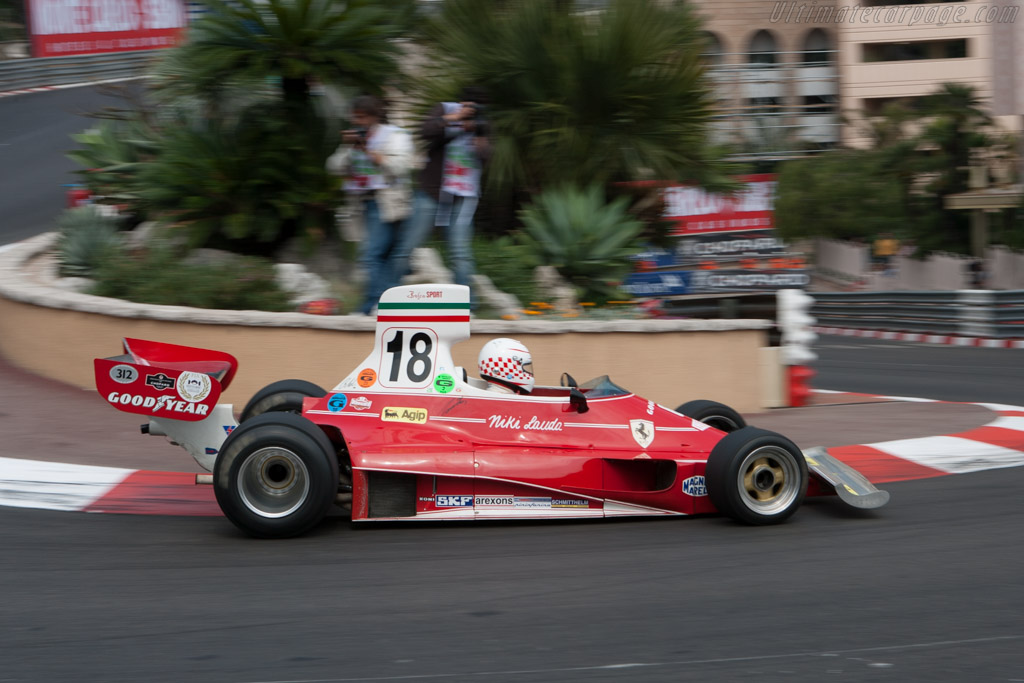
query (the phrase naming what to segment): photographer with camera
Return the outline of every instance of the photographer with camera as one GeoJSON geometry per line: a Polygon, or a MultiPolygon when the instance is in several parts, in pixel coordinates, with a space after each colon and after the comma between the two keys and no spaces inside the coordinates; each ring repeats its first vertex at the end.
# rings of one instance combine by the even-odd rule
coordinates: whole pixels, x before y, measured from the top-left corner
{"type": "Polygon", "coordinates": [[[351,121],[355,128],[342,131],[342,143],[327,161],[327,171],[345,177],[343,189],[348,194],[354,220],[362,219],[363,237],[360,253],[360,261],[366,276],[365,293],[359,312],[370,315],[384,290],[396,284],[389,261],[399,238],[403,221],[410,215],[412,194],[409,179],[414,157],[412,137],[401,128],[387,123],[383,102],[374,96],[359,96],[353,101],[351,121]]]}
{"type": "Polygon", "coordinates": [[[448,252],[456,284],[470,286],[474,268],[472,245],[473,220],[481,190],[480,183],[482,169],[491,153],[488,125],[483,116],[484,93],[479,87],[464,88],[458,102],[444,102],[435,106],[421,125],[419,135],[427,143],[426,163],[419,177],[419,186],[415,192],[411,217],[393,255],[392,264],[396,283],[409,272],[409,261],[412,251],[426,240],[435,226],[446,228],[448,252]]]}

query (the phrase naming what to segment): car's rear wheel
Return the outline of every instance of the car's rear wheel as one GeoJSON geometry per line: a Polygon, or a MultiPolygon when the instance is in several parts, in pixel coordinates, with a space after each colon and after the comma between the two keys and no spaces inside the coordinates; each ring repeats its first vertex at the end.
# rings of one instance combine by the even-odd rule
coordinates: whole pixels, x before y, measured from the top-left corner
{"type": "Polygon", "coordinates": [[[321,429],[305,418],[288,413],[273,412],[251,418],[235,429],[224,444],[215,462],[213,479],[216,498],[222,510],[231,522],[250,535],[265,538],[284,538],[304,533],[321,521],[334,502],[338,491],[339,465],[332,445],[321,429]]]}
{"type": "Polygon", "coordinates": [[[726,433],[730,433],[747,426],[747,424],[742,416],[732,408],[724,404],[709,400],[694,400],[685,403],[676,408],[676,412],[709,425],[726,433]]]}
{"type": "Polygon", "coordinates": [[[301,415],[303,399],[307,397],[322,398],[327,392],[316,384],[303,380],[288,379],[275,382],[266,386],[260,390],[251,398],[242,411],[239,422],[243,423],[256,416],[270,412],[288,412],[301,415]]]}
{"type": "Polygon", "coordinates": [[[788,439],[776,433],[751,427],[746,427],[726,435],[712,450],[707,463],[705,477],[708,494],[711,501],[720,512],[742,523],[760,525],[781,523],[794,514],[805,497],[808,483],[806,462],[801,451],[788,439]]]}

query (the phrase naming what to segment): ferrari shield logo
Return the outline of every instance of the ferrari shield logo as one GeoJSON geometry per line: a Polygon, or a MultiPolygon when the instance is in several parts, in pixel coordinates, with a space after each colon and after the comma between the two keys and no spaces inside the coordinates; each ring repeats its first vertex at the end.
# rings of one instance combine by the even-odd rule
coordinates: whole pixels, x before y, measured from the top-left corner
{"type": "Polygon", "coordinates": [[[648,420],[642,420],[636,419],[630,421],[630,431],[635,441],[639,444],[641,448],[647,448],[653,440],[655,435],[653,422],[648,420]]]}

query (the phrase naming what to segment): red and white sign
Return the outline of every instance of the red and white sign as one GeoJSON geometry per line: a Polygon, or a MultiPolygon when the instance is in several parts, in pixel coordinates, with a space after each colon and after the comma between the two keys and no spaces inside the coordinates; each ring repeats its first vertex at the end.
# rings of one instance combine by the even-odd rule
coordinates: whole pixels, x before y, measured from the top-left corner
{"type": "Polygon", "coordinates": [[[773,212],[775,196],[776,174],[756,174],[737,177],[744,185],[734,196],[728,196],[712,193],[696,187],[681,185],[663,188],[665,207],[664,218],[677,223],[671,234],[681,236],[703,233],[748,230],[763,230],[774,228],[773,212]]]}
{"type": "Polygon", "coordinates": [[[188,22],[184,0],[26,0],[32,39],[33,57],[47,57],[166,48],[177,45],[188,22]]]}

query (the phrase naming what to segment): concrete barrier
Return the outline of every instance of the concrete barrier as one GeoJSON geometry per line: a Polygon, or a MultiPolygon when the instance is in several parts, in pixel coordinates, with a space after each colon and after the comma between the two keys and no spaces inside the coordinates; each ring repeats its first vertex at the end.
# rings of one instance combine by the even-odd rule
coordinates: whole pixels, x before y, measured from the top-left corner
{"type": "MultiPolygon", "coordinates": [[[[52,247],[55,236],[49,233],[0,250],[0,352],[14,364],[32,372],[90,390],[94,389],[92,359],[120,354],[120,339],[127,336],[227,351],[238,358],[241,370],[223,399],[241,407],[256,390],[272,381],[287,378],[304,378],[330,389],[371,352],[375,319],[356,316],[319,316],[296,313],[209,310],[140,304],[65,291],[55,286],[52,247]]],[[[477,352],[489,337],[514,336],[531,348],[539,384],[557,384],[562,372],[568,372],[581,382],[606,373],[618,384],[668,407],[696,398],[719,400],[745,413],[778,405],[778,363],[766,362],[767,331],[773,323],[766,320],[645,320],[593,321],[567,320],[473,320],[473,338],[453,348],[454,360],[475,375],[477,352]]]]}

